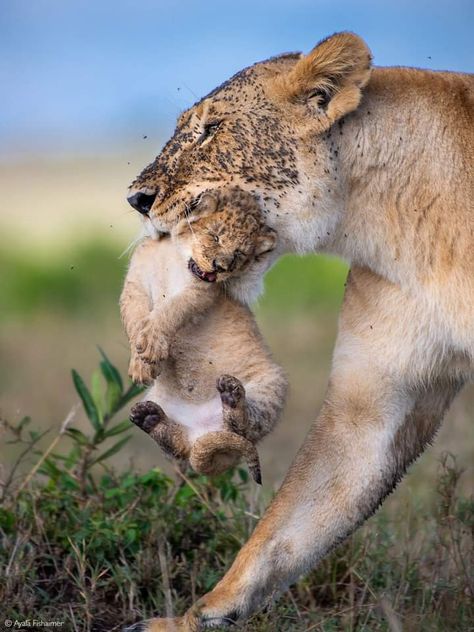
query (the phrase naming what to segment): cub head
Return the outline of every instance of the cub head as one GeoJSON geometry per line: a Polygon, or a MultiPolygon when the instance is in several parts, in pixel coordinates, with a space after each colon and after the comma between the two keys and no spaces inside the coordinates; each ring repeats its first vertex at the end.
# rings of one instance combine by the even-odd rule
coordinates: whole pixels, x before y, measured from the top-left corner
{"type": "Polygon", "coordinates": [[[173,237],[188,261],[188,268],[197,278],[207,282],[222,282],[237,276],[255,262],[261,265],[266,259],[268,268],[271,262],[267,255],[273,251],[277,241],[276,232],[265,225],[261,209],[253,196],[245,191],[234,188],[229,190],[220,190],[218,196],[214,193],[205,193],[200,199],[192,215],[179,222],[172,232],[173,237]]]}
{"type": "MultiPolygon", "coordinates": [[[[151,230],[168,233],[182,219],[197,207],[197,202],[204,193],[231,187],[238,187],[254,196],[266,218],[267,223],[278,230],[281,241],[287,239],[287,227],[295,223],[295,218],[331,217],[341,198],[334,172],[330,173],[330,150],[326,135],[335,123],[358,106],[363,88],[369,80],[371,60],[370,52],[364,42],[353,33],[339,33],[321,42],[308,54],[287,54],[258,63],[239,72],[181,115],[173,136],[156,159],[140,173],[130,187],[128,201],[140,213],[151,230]]],[[[299,245],[284,243],[283,248],[293,249],[299,245]]],[[[309,231],[310,227],[302,226],[301,235],[309,231]]]]}

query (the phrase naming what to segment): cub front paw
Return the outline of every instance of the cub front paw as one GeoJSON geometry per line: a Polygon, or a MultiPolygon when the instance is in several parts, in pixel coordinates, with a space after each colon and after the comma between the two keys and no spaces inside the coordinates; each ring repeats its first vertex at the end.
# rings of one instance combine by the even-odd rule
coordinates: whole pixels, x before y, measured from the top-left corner
{"type": "Polygon", "coordinates": [[[245,390],[241,382],[236,377],[229,375],[223,375],[218,378],[216,387],[220,394],[221,400],[223,405],[234,409],[245,400],[245,390]]]}
{"type": "Polygon", "coordinates": [[[157,368],[155,365],[147,363],[143,360],[135,353],[133,353],[129,364],[128,374],[134,383],[150,385],[157,376],[157,368]]]}
{"type": "Polygon", "coordinates": [[[146,401],[137,403],[132,408],[129,417],[130,421],[147,433],[149,433],[161,422],[165,420],[166,416],[162,408],[154,402],[148,400],[146,401]]]}
{"type": "Polygon", "coordinates": [[[169,345],[167,339],[159,329],[151,324],[150,324],[137,336],[136,345],[136,350],[142,360],[147,363],[154,364],[167,360],[169,355],[169,345]]]}

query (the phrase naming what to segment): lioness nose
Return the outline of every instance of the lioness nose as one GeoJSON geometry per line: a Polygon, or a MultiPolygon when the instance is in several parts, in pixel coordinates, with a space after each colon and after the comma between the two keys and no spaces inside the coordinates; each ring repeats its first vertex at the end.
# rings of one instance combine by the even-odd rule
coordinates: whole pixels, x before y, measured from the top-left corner
{"type": "Polygon", "coordinates": [[[156,197],[156,193],[154,194],[147,194],[142,192],[138,192],[126,198],[128,203],[136,210],[142,214],[147,215],[151,208],[156,197]]]}

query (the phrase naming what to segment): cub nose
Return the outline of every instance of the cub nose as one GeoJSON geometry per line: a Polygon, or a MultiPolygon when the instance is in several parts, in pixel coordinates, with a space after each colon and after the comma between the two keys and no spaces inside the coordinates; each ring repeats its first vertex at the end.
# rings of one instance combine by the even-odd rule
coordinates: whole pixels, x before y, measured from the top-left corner
{"type": "Polygon", "coordinates": [[[212,264],[213,268],[213,271],[218,272],[232,272],[234,269],[237,262],[237,258],[235,254],[231,255],[226,255],[228,256],[223,255],[213,260],[212,264]]]}
{"type": "Polygon", "coordinates": [[[128,203],[136,210],[142,214],[147,215],[151,208],[156,197],[156,193],[152,194],[147,194],[142,192],[138,192],[126,198],[128,203]]]}

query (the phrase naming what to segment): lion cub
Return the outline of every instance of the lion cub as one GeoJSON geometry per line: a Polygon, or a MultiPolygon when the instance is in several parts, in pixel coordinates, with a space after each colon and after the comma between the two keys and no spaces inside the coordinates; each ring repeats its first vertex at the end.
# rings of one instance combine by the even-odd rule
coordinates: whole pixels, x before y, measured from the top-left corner
{"type": "Polygon", "coordinates": [[[276,233],[264,224],[260,209],[250,194],[234,190],[227,194],[220,193],[220,200],[206,194],[196,210],[199,214],[192,223],[184,220],[176,227],[171,236],[155,240],[145,239],[133,253],[120,301],[122,318],[131,346],[130,375],[135,382],[153,383],[147,394],[147,400],[132,407],[130,419],[152,437],[163,449],[167,455],[190,464],[195,471],[206,474],[219,474],[244,458],[255,481],[261,483],[259,459],[254,444],[274,428],[283,407],[287,385],[282,369],[273,361],[248,307],[231,297],[233,287],[238,288],[239,275],[245,270],[260,277],[269,264],[268,254],[276,247],[276,233]]]}

